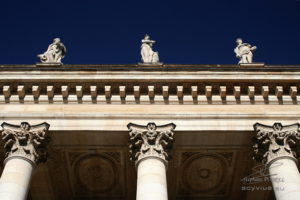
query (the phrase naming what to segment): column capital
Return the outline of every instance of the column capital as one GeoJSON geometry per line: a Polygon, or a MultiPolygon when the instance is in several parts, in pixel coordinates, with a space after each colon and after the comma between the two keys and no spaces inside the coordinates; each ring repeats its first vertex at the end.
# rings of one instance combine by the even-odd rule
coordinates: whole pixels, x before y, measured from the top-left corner
{"type": "Polygon", "coordinates": [[[176,125],[172,123],[160,126],[158,126],[154,123],[148,123],[146,126],[129,123],[127,126],[129,130],[130,142],[129,149],[130,147],[130,152],[131,160],[138,162],[143,159],[151,157],[161,159],[166,163],[171,157],[171,151],[174,140],[173,136],[174,134],[173,130],[175,129],[176,125]]]}
{"type": "Polygon", "coordinates": [[[254,151],[254,159],[261,163],[269,165],[273,162],[279,159],[286,158],[291,159],[297,162],[297,158],[300,154],[296,149],[296,145],[300,145],[300,134],[299,130],[300,126],[299,123],[294,124],[283,127],[281,123],[274,123],[273,126],[269,126],[258,123],[254,124],[255,135],[253,139],[254,143],[253,147],[254,151]]]}
{"type": "Polygon", "coordinates": [[[5,142],[4,147],[6,154],[5,156],[6,158],[4,162],[6,162],[10,159],[15,158],[25,159],[34,165],[41,162],[45,162],[47,158],[47,154],[46,147],[49,141],[48,130],[50,125],[46,122],[37,125],[31,126],[28,122],[23,122],[19,125],[14,125],[3,122],[1,125],[3,129],[2,134],[2,138],[5,142]]]}

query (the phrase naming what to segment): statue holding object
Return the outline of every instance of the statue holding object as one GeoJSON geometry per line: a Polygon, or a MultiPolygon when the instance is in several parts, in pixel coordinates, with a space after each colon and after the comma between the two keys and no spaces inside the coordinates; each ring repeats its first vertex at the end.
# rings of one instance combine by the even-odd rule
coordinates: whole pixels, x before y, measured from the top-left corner
{"type": "Polygon", "coordinates": [[[53,41],[53,43],[49,45],[47,51],[42,54],[39,54],[38,57],[39,57],[41,62],[44,63],[61,63],[62,57],[63,59],[66,53],[66,48],[62,42],[61,42],[60,38],[55,38],[53,41]]]}
{"type": "Polygon", "coordinates": [[[234,50],[235,54],[236,52],[236,57],[240,59],[239,64],[252,63],[253,61],[253,52],[258,48],[255,46],[251,46],[251,45],[247,43],[243,43],[242,39],[240,38],[239,38],[236,40],[237,46],[234,50]]]}
{"type": "Polygon", "coordinates": [[[143,63],[150,64],[152,64],[159,63],[159,59],[158,52],[154,52],[152,48],[155,42],[154,40],[150,40],[150,36],[149,35],[145,35],[144,39],[140,42],[142,42],[141,49],[141,54],[143,63]]]}

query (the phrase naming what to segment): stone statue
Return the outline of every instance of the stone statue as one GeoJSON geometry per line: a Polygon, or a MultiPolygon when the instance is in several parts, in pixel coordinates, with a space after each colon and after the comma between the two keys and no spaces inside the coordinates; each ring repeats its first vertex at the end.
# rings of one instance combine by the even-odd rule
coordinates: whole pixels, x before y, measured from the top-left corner
{"type": "Polygon", "coordinates": [[[250,63],[252,63],[253,57],[253,51],[257,49],[257,47],[255,46],[252,47],[251,45],[247,43],[243,43],[242,39],[240,38],[239,38],[236,40],[237,46],[234,50],[235,54],[236,52],[236,57],[240,59],[239,64],[250,63]]]}
{"type": "Polygon", "coordinates": [[[150,36],[146,34],[144,38],[141,42],[142,42],[141,48],[141,52],[142,60],[144,63],[158,63],[159,61],[159,59],[158,52],[154,52],[152,49],[152,47],[155,42],[154,40],[150,40],[150,36]]]}
{"type": "Polygon", "coordinates": [[[42,54],[39,54],[38,56],[40,59],[42,63],[61,63],[61,59],[64,58],[64,57],[66,53],[66,48],[62,42],[61,42],[59,38],[55,38],[53,41],[53,43],[49,45],[47,51],[42,54]]]}

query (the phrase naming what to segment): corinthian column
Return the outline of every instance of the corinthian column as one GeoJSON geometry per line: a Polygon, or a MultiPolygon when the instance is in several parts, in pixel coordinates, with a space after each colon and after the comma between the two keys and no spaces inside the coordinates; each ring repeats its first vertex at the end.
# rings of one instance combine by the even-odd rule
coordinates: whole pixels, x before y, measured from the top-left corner
{"type": "Polygon", "coordinates": [[[4,123],[1,125],[3,129],[2,137],[5,142],[4,149],[5,147],[6,157],[4,161],[5,166],[0,180],[0,200],[26,200],[27,193],[31,178],[33,169],[38,163],[46,161],[46,144],[48,143],[49,139],[47,135],[47,131],[50,125],[46,123],[38,124],[40,125],[31,126],[26,122],[22,122],[20,126],[4,123]]]}
{"type": "Polygon", "coordinates": [[[257,123],[254,126],[255,132],[256,134],[254,138],[254,158],[258,161],[266,165],[268,171],[268,175],[272,183],[275,194],[277,200],[298,200],[300,196],[300,175],[297,166],[297,158],[300,154],[299,149],[300,139],[299,124],[295,124],[283,127],[281,123],[276,123],[272,126],[268,126],[257,123]]]}
{"type": "Polygon", "coordinates": [[[176,126],[173,123],[157,127],[155,123],[150,123],[149,122],[147,126],[143,126],[130,123],[128,126],[130,138],[130,147],[131,160],[135,161],[136,166],[137,170],[137,193],[136,200],[168,200],[167,190],[166,171],[168,161],[170,158],[170,153],[174,139],[173,138],[174,133],[173,132],[176,126]]]}

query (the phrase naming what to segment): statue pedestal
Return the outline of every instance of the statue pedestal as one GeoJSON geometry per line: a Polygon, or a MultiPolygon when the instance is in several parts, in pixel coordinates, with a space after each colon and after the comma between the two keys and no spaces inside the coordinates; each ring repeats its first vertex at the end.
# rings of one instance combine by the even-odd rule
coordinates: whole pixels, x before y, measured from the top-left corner
{"type": "Polygon", "coordinates": [[[138,63],[139,66],[152,67],[159,66],[163,66],[163,63],[159,62],[157,63],[138,63]]]}
{"type": "Polygon", "coordinates": [[[57,63],[36,63],[36,67],[60,67],[64,64],[63,63],[59,63],[55,62],[57,63]]]}
{"type": "Polygon", "coordinates": [[[266,65],[263,63],[241,63],[238,65],[242,68],[258,68],[263,67],[266,65]]]}

